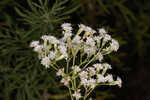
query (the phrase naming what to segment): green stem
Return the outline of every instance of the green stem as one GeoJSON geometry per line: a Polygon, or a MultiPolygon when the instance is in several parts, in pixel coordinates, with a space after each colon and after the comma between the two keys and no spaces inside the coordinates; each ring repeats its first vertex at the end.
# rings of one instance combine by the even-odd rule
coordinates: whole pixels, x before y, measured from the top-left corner
{"type": "Polygon", "coordinates": [[[74,83],[71,79],[72,89],[75,90],[74,85],[74,83]]]}
{"type": "Polygon", "coordinates": [[[72,96],[71,90],[69,86],[68,89],[69,87],[69,91],[71,99],[72,100],[74,100],[72,96]]]}
{"type": "Polygon", "coordinates": [[[88,56],[84,61],[80,63],[79,67],[86,63],[86,61],[87,63],[90,57],[88,56]]]}
{"type": "Polygon", "coordinates": [[[86,96],[85,98],[86,95],[87,93],[87,88],[85,88],[85,96],[84,95],[83,99],[86,100],[86,96]]]}
{"type": "Polygon", "coordinates": [[[84,66],[82,70],[84,70],[91,62],[95,60],[95,59],[98,55],[100,51],[88,62],[85,66],[84,66]]]}
{"type": "Polygon", "coordinates": [[[82,71],[83,70],[96,58],[96,56],[95,56],[83,67],[82,71]]]}
{"type": "Polygon", "coordinates": [[[79,89],[82,85],[81,82],[78,86],[79,89]]]}
{"type": "Polygon", "coordinates": [[[74,78],[74,87],[76,91],[76,78],[74,78]]]}
{"type": "Polygon", "coordinates": [[[89,89],[89,92],[84,96],[84,100],[86,100],[86,99],[90,94],[93,90],[92,88],[90,91],[89,89]]]}
{"type": "Polygon", "coordinates": [[[82,63],[82,58],[84,54],[83,52],[81,55],[80,53],[80,63],[82,63]]]}
{"type": "Polygon", "coordinates": [[[73,67],[75,65],[75,61],[76,53],[73,58],[73,67]]]}
{"type": "Polygon", "coordinates": [[[70,57],[67,61],[67,66],[66,73],[68,73],[69,67],[70,57]]]}
{"type": "Polygon", "coordinates": [[[54,63],[51,63],[57,67],[55,68],[59,68],[59,67],[56,63],[55,61],[54,63]]]}
{"type": "Polygon", "coordinates": [[[53,68],[57,71],[59,70],[52,64],[50,64],[52,68],[53,68]]]}
{"type": "Polygon", "coordinates": [[[73,67],[75,65],[75,61],[77,53],[78,53],[79,49],[78,48],[75,52],[75,53],[73,57],[73,67]]]}

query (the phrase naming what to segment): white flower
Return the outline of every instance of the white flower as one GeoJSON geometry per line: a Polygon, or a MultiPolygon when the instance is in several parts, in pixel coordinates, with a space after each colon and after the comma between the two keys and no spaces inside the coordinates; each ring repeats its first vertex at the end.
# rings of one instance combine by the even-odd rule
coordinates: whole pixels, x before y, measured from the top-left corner
{"type": "Polygon", "coordinates": [[[97,43],[100,43],[100,40],[103,38],[99,36],[94,36],[93,40],[94,39],[97,43]]]}
{"type": "Polygon", "coordinates": [[[84,41],[80,39],[82,38],[78,35],[77,35],[73,38],[72,43],[72,48],[75,50],[79,49],[80,47],[81,49],[81,46],[83,42],[84,41]]]}
{"type": "MultiPolygon", "coordinates": [[[[103,59],[103,55],[107,54],[113,51],[117,51],[119,47],[119,44],[117,40],[111,38],[111,37],[104,28],[101,28],[97,31],[99,31],[99,35],[97,36],[98,35],[95,36],[96,31],[91,28],[91,27],[80,24],[76,35],[73,35],[72,33],[73,28],[72,28],[70,23],[65,23],[61,25],[61,26],[63,30],[62,33],[63,33],[63,37],[61,39],[57,39],[56,37],[48,35],[45,35],[41,36],[41,39],[44,40],[44,44],[43,41],[41,45],[40,46],[40,41],[35,41],[31,42],[30,47],[33,47],[35,52],[37,52],[42,65],[43,65],[47,68],[49,68],[51,64],[54,60],[58,61],[62,59],[68,60],[68,57],[72,58],[73,55],[79,51],[79,56],[81,52],[82,53],[86,55],[83,55],[83,58],[89,57],[90,54],[90,58],[94,56],[94,54],[98,56],[92,61],[97,61],[98,59],[100,63],[95,64],[91,67],[86,68],[86,71],[79,67],[81,66],[74,65],[71,67],[72,71],[66,75],[65,71],[65,67],[61,69],[60,68],[56,74],[56,76],[60,76],[63,78],[59,81],[62,83],[66,86],[70,86],[72,81],[72,78],[76,79],[76,82],[80,81],[79,86],[81,85],[82,86],[87,89],[94,89],[98,83],[100,83],[112,85],[117,85],[121,88],[122,82],[121,80],[118,76],[116,81],[114,81],[113,76],[109,74],[106,73],[108,69],[111,69],[111,65],[107,63],[101,63],[103,59]],[[100,50],[105,50],[100,52],[99,54],[99,50],[100,50]],[[107,44],[111,44],[108,47],[107,44]],[[70,53],[70,47],[72,51],[70,53]],[[83,34],[79,34],[82,33],[83,31],[83,34]],[[68,76],[71,75],[73,76],[68,76]]],[[[74,91],[72,95],[74,98],[78,100],[82,97],[79,89],[74,89],[70,92],[74,91]]],[[[93,63],[95,62],[90,62],[93,63]]]]}
{"type": "Polygon", "coordinates": [[[105,82],[105,77],[103,75],[99,74],[97,74],[97,81],[98,83],[105,82]]]}
{"type": "Polygon", "coordinates": [[[39,45],[39,41],[32,41],[30,45],[30,47],[35,47],[39,45]]]}
{"type": "Polygon", "coordinates": [[[91,33],[94,34],[96,33],[96,31],[92,29],[91,33]]]}
{"type": "Polygon", "coordinates": [[[86,26],[85,31],[90,32],[92,31],[92,28],[88,26],[86,26]]]}
{"type": "Polygon", "coordinates": [[[81,71],[81,68],[78,66],[76,65],[72,67],[73,70],[75,74],[80,71],[81,71]]]}
{"type": "Polygon", "coordinates": [[[100,63],[103,59],[103,55],[100,53],[99,52],[98,59],[100,63]]]}
{"type": "Polygon", "coordinates": [[[110,74],[109,74],[105,77],[105,81],[112,82],[114,81],[113,76],[110,74]]]}
{"type": "Polygon", "coordinates": [[[82,24],[78,25],[80,29],[81,29],[85,31],[86,30],[86,26],[82,24]]]}
{"type": "Polygon", "coordinates": [[[51,36],[47,36],[48,41],[53,44],[58,44],[59,42],[60,41],[55,38],[57,37],[51,36]]]}
{"type": "Polygon", "coordinates": [[[66,40],[67,38],[72,36],[72,28],[70,23],[65,23],[60,26],[62,27],[64,31],[63,32],[64,36],[63,39],[66,40]]]}
{"type": "Polygon", "coordinates": [[[122,85],[122,81],[120,77],[117,77],[117,80],[116,80],[119,87],[123,86],[122,85]]]}
{"type": "Polygon", "coordinates": [[[112,43],[110,44],[112,49],[115,51],[117,51],[119,48],[119,44],[117,40],[113,39],[112,38],[112,43]]]}
{"type": "Polygon", "coordinates": [[[68,57],[67,51],[67,47],[64,45],[59,45],[58,48],[61,54],[66,58],[68,57]]]}
{"type": "Polygon", "coordinates": [[[88,81],[90,88],[94,89],[96,85],[96,80],[92,78],[91,77],[89,81],[88,79],[88,81]]]}
{"type": "Polygon", "coordinates": [[[82,80],[83,79],[87,79],[88,77],[88,75],[87,71],[83,71],[79,73],[80,79],[82,80]]]}
{"type": "Polygon", "coordinates": [[[44,35],[40,37],[42,38],[40,39],[47,40],[51,43],[54,44],[58,44],[59,42],[60,41],[56,39],[56,37],[48,35],[44,35]]]}
{"type": "Polygon", "coordinates": [[[41,39],[46,40],[48,40],[48,35],[45,35],[41,36],[41,39]]]}
{"type": "Polygon", "coordinates": [[[49,59],[54,60],[56,56],[56,52],[54,51],[50,51],[50,54],[48,55],[49,59]]]}
{"type": "Polygon", "coordinates": [[[101,28],[98,30],[100,34],[106,34],[108,32],[103,28],[101,28]]]}
{"type": "Polygon", "coordinates": [[[101,64],[96,64],[92,65],[97,69],[98,72],[100,70],[103,69],[103,65],[101,64]]]}
{"type": "Polygon", "coordinates": [[[81,25],[78,25],[80,29],[92,34],[96,33],[96,31],[91,28],[91,27],[83,25],[84,24],[79,24],[81,25]]]}
{"type": "Polygon", "coordinates": [[[95,54],[96,50],[95,42],[91,37],[87,37],[87,39],[84,46],[84,52],[88,54],[88,55],[91,54],[95,54]]]}
{"type": "Polygon", "coordinates": [[[67,38],[72,36],[72,32],[70,31],[63,31],[64,36],[63,39],[66,40],[67,38]]]}
{"type": "Polygon", "coordinates": [[[103,66],[107,69],[112,69],[111,65],[107,63],[103,63],[103,66]]]}
{"type": "Polygon", "coordinates": [[[60,43],[58,44],[66,47],[67,47],[66,40],[65,42],[63,37],[59,39],[60,43]]]}
{"type": "Polygon", "coordinates": [[[88,79],[90,80],[85,79],[81,79],[81,84],[85,87],[89,87],[94,89],[96,85],[96,80],[92,78],[88,79]]]}
{"type": "Polygon", "coordinates": [[[95,68],[91,67],[88,67],[87,69],[89,73],[90,76],[94,76],[96,73],[96,72],[95,68]]]}
{"type": "Polygon", "coordinates": [[[64,29],[62,30],[68,31],[72,31],[72,28],[70,23],[65,23],[60,26],[64,29]]]}
{"type": "Polygon", "coordinates": [[[85,31],[90,33],[93,34],[97,32],[90,27],[86,26],[86,27],[85,31]]]}
{"type": "Polygon", "coordinates": [[[79,88],[78,90],[74,92],[75,93],[71,95],[77,99],[80,99],[81,98],[81,94],[79,88]]]}
{"type": "Polygon", "coordinates": [[[87,85],[89,84],[87,79],[81,79],[81,84],[85,87],[89,86],[87,85]]]}
{"type": "Polygon", "coordinates": [[[105,47],[107,48],[103,48],[103,52],[104,51],[108,52],[111,51],[110,47],[105,47]]]}
{"type": "Polygon", "coordinates": [[[43,59],[42,57],[41,64],[43,65],[47,68],[49,68],[49,67],[51,60],[50,62],[49,57],[44,57],[43,59]]]}
{"type": "Polygon", "coordinates": [[[43,47],[43,45],[36,45],[38,46],[34,47],[34,50],[35,52],[42,51],[43,47]]]}
{"type": "Polygon", "coordinates": [[[88,54],[88,55],[91,54],[95,54],[96,50],[95,47],[86,46],[85,44],[84,48],[84,52],[88,54]]]}
{"type": "Polygon", "coordinates": [[[64,76],[64,68],[61,69],[60,68],[56,74],[58,76],[64,76]]]}
{"type": "Polygon", "coordinates": [[[94,42],[93,38],[89,37],[87,37],[86,42],[85,44],[90,46],[93,47],[95,46],[95,40],[94,42]]]}
{"type": "Polygon", "coordinates": [[[104,37],[104,41],[108,41],[111,40],[111,36],[109,34],[105,34],[104,37]]]}
{"type": "Polygon", "coordinates": [[[72,43],[79,44],[80,44],[84,41],[82,41],[80,36],[78,35],[77,35],[73,38],[72,43]]]}
{"type": "Polygon", "coordinates": [[[62,77],[61,83],[62,83],[66,86],[69,84],[70,78],[71,77],[64,77],[63,79],[62,77]]]}

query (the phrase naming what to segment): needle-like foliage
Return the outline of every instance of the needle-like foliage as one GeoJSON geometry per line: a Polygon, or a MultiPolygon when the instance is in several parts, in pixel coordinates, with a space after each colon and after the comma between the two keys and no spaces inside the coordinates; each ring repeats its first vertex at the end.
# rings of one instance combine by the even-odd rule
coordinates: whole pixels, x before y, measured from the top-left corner
{"type": "Polygon", "coordinates": [[[31,0],[27,0],[28,4],[30,8],[31,9],[24,8],[21,6],[15,8],[16,12],[22,17],[24,18],[20,19],[24,22],[24,24],[28,26],[30,30],[29,33],[30,35],[30,32],[36,32],[36,34],[40,34],[51,33],[51,35],[55,31],[56,33],[57,27],[57,26],[65,20],[71,18],[67,15],[71,13],[79,7],[79,5],[75,6],[73,1],[71,2],[68,0],[57,0],[54,2],[51,1],[53,0],[38,0],[38,2],[34,2],[31,0]],[[69,3],[68,6],[70,7],[69,9],[65,6],[68,2],[69,3]],[[21,9],[21,10],[19,9],[20,7],[21,9]]]}
{"type": "MultiPolygon", "coordinates": [[[[80,5],[76,5],[76,2],[67,0],[38,0],[37,2],[33,2],[33,0],[27,0],[27,6],[31,7],[30,8],[26,8],[22,6],[17,2],[15,2],[16,4],[15,11],[17,12],[16,17],[18,13],[20,16],[17,20],[16,25],[10,23],[6,23],[6,25],[1,27],[0,28],[0,99],[3,100],[13,100],[11,99],[18,100],[46,100],[49,98],[62,99],[68,97],[68,93],[64,91],[66,90],[61,90],[54,77],[54,72],[52,71],[48,71],[41,67],[41,66],[38,61],[37,54],[33,52],[31,48],[29,47],[29,43],[34,39],[39,39],[42,33],[43,34],[52,34],[60,32],[58,31],[60,30],[56,27],[60,24],[65,20],[69,18],[69,14],[70,14],[76,10],[79,6],[80,5]],[[53,95],[51,96],[50,97],[50,93],[56,94],[57,92],[58,96],[53,95]],[[66,10],[69,8],[71,10],[66,10]],[[68,7],[65,5],[69,5],[68,7]],[[51,91],[54,90],[56,91],[51,91]]],[[[12,19],[7,19],[10,20],[12,19]]]]}

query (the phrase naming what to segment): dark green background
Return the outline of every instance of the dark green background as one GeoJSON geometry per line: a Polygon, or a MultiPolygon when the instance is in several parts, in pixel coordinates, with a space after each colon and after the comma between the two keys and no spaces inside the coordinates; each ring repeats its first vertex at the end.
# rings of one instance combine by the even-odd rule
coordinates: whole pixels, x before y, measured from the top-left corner
{"type": "Polygon", "coordinates": [[[114,87],[99,87],[90,95],[96,100],[150,100],[150,58],[149,60],[150,55],[149,51],[150,47],[150,0],[50,0],[46,3],[47,0],[0,0],[0,100],[48,100],[47,97],[50,100],[69,100],[67,98],[68,94],[65,88],[58,84],[59,79],[55,78],[55,72],[50,69],[47,70],[41,66],[36,54],[32,50],[29,46],[29,43],[33,40],[39,39],[41,35],[46,34],[50,34],[59,37],[61,36],[61,30],[60,25],[64,22],[68,22],[72,23],[74,28],[76,29],[77,24],[84,23],[82,24],[88,25],[96,29],[100,27],[105,27],[114,38],[118,40],[120,44],[120,48],[118,52],[110,55],[106,57],[107,60],[113,67],[112,73],[121,77],[123,81],[122,88],[114,87]]]}

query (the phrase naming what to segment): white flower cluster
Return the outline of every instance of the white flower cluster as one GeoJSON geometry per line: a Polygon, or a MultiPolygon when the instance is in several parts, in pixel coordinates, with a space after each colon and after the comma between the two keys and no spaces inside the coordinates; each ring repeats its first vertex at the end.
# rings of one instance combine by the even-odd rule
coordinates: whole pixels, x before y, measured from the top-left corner
{"type": "Polygon", "coordinates": [[[121,87],[122,83],[121,79],[118,76],[116,80],[115,81],[112,74],[106,74],[106,71],[109,69],[111,69],[111,66],[107,63],[101,63],[103,64],[98,63],[96,64],[92,65],[94,66],[89,67],[84,70],[78,66],[76,65],[72,67],[72,73],[73,71],[72,75],[68,76],[67,73],[64,72],[64,69],[59,69],[57,73],[57,76],[62,76],[61,83],[62,83],[66,86],[70,86],[72,85],[72,81],[73,81],[75,77],[77,79],[75,80],[80,80],[79,84],[80,86],[80,87],[76,89],[78,90],[74,89],[73,88],[74,94],[71,95],[77,99],[81,98],[82,97],[80,91],[78,91],[82,89],[82,85],[86,90],[90,90],[95,88],[96,86],[101,85],[119,85],[117,86],[121,87]]]}
{"type": "Polygon", "coordinates": [[[65,23],[61,25],[61,26],[63,30],[63,37],[59,39],[53,36],[47,35],[42,36],[41,38],[43,41],[41,44],[39,41],[35,41],[31,42],[30,47],[34,48],[34,51],[38,53],[39,55],[39,59],[41,60],[41,64],[47,68],[51,67],[58,71],[57,72],[56,75],[61,77],[62,78],[60,82],[62,83],[69,88],[71,93],[73,93],[70,95],[78,100],[86,95],[86,94],[82,95],[81,91],[79,91],[83,88],[85,88],[85,94],[86,93],[90,92],[91,88],[92,90],[98,85],[117,85],[121,87],[122,82],[120,78],[119,77],[115,80],[114,81],[113,75],[107,73],[107,70],[113,68],[107,63],[103,63],[104,54],[105,55],[111,53],[112,51],[116,51],[119,49],[119,45],[118,41],[112,38],[103,27],[98,30],[98,33],[90,27],[82,24],[79,25],[79,29],[76,34],[73,34],[72,30],[73,30],[70,23],[65,23]],[[68,64],[63,68],[57,68],[59,67],[56,63],[63,58],[68,64]],[[76,64],[75,60],[77,56],[77,53],[79,57],[80,55],[80,64],[76,64]],[[90,62],[91,63],[95,61],[99,61],[100,62],[89,67],[90,62]],[[68,61],[72,61],[72,67],[70,67],[70,62],[68,61]]]}

